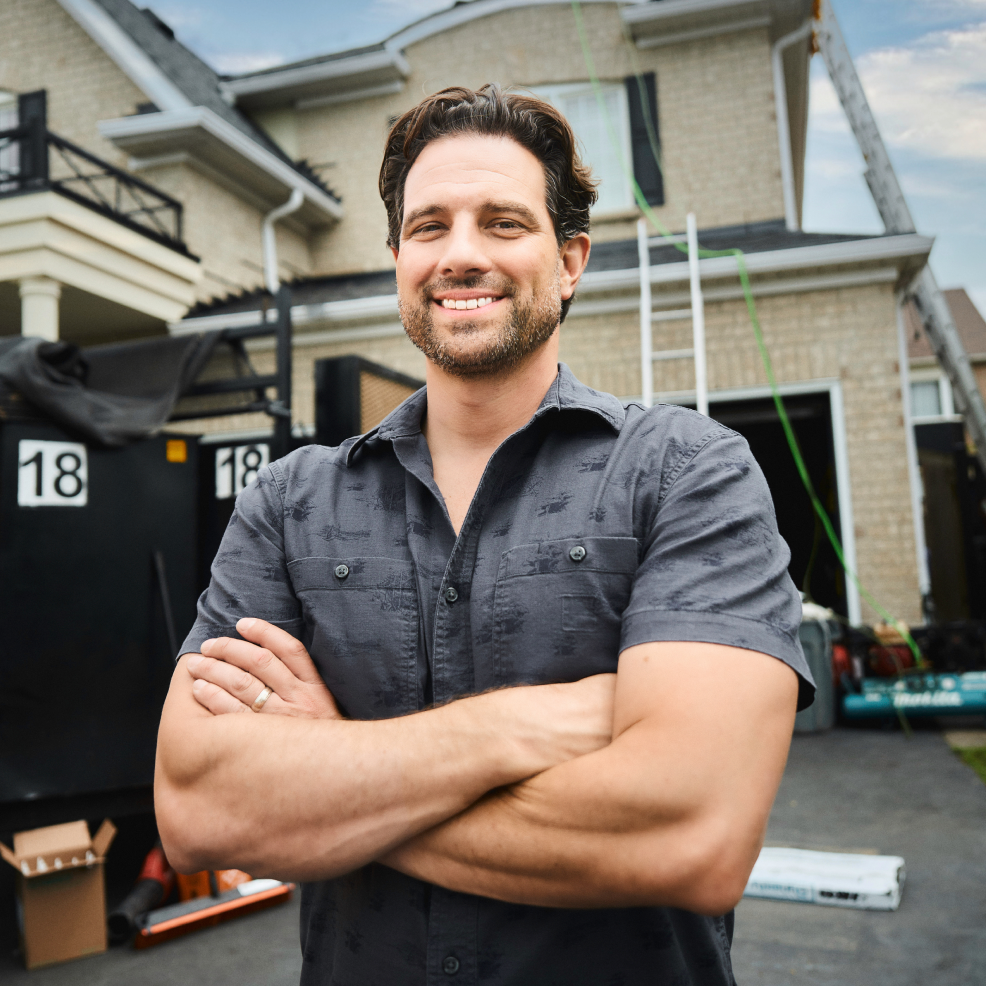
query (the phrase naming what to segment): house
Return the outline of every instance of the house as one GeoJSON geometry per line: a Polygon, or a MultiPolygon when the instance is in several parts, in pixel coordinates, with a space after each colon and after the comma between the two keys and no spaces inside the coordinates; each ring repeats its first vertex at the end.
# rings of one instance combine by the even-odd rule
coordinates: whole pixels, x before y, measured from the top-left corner
{"type": "MultiPolygon", "coordinates": [[[[807,117],[811,0],[656,0],[623,6],[611,0],[583,2],[584,33],[602,86],[597,100],[569,0],[470,0],[420,20],[377,44],[223,79],[183,47],[157,17],[125,0],[0,0],[0,37],[14,39],[0,60],[0,86],[11,104],[44,89],[49,130],[115,169],[113,175],[138,178],[181,212],[181,234],[168,243],[68,198],[53,184],[0,199],[0,331],[17,332],[43,309],[52,335],[52,295],[61,290],[60,335],[86,342],[158,332],[180,333],[255,323],[268,306],[260,239],[263,218],[297,191],[304,205],[276,225],[277,274],[293,291],[295,429],[309,432],[314,421],[312,366],[320,358],[355,353],[412,376],[423,376],[423,357],[406,341],[398,320],[393,265],[375,181],[390,121],[428,93],[452,84],[476,87],[490,81],[526,87],[555,103],[570,118],[603,185],[593,218],[591,263],[562,331],[562,357],[584,382],[629,400],[642,394],[636,204],[620,158],[628,163],[660,223],[677,234],[694,211],[704,248],[744,250],[765,341],[813,482],[841,537],[847,561],[880,604],[909,623],[922,620],[923,526],[903,389],[907,385],[902,292],[926,262],[934,241],[925,235],[817,235],[800,229],[807,117]],[[59,253],[68,228],[100,245],[100,272],[68,270],[83,252],[59,253]],[[127,285],[159,284],[168,304],[144,301],[127,285]]],[[[747,436],[772,485],[781,528],[792,549],[792,575],[811,595],[855,621],[877,618],[824,541],[776,416],[733,256],[702,259],[711,414],[747,436]]],[[[650,229],[649,268],[653,310],[654,385],[657,399],[685,403],[696,399],[691,344],[687,258],[650,229]]],[[[261,415],[188,424],[188,430],[264,431],[269,421],[261,415]]],[[[251,354],[262,373],[273,364],[272,344],[257,339],[251,354]]]]}
{"type": "MultiPolygon", "coordinates": [[[[986,620],[986,483],[976,457],[971,454],[961,416],[955,413],[950,383],[936,360],[916,308],[910,303],[903,311],[908,344],[911,408],[924,497],[924,527],[926,536],[931,593],[937,618],[944,621],[972,618],[986,620]]],[[[986,393],[986,322],[963,288],[944,292],[965,349],[981,392],[986,393]]]]}

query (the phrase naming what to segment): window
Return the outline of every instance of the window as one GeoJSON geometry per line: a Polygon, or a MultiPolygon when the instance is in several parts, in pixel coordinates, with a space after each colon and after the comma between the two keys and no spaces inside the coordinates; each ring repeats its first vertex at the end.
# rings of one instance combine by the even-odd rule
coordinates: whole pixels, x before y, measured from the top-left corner
{"type": "Polygon", "coordinates": [[[921,375],[925,378],[912,379],[910,384],[911,402],[911,417],[916,420],[943,419],[948,420],[954,418],[954,406],[950,384],[945,376],[938,374],[932,375],[926,371],[921,375]]]}
{"type": "Polygon", "coordinates": [[[924,417],[940,416],[942,412],[940,389],[938,381],[911,382],[911,392],[912,416],[917,418],[924,417]]]}
{"type": "Polygon", "coordinates": [[[630,209],[635,203],[633,188],[624,168],[629,166],[648,204],[664,204],[662,174],[654,158],[651,139],[657,141],[656,88],[653,73],[648,73],[639,81],[633,76],[621,83],[602,83],[599,99],[590,82],[536,87],[532,89],[535,94],[553,104],[568,120],[580,144],[583,158],[592,168],[594,175],[600,181],[595,212],[604,213],[630,209]]]}

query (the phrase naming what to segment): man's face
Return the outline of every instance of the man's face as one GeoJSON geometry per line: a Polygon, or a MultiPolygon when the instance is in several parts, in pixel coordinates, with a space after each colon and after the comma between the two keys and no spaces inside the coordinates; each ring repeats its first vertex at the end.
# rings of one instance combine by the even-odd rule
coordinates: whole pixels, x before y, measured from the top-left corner
{"type": "Polygon", "coordinates": [[[563,262],[547,207],[544,168],[534,155],[511,138],[463,134],[434,141],[425,148],[407,174],[400,248],[395,252],[401,318],[410,339],[435,365],[458,376],[493,375],[515,366],[545,343],[558,328],[562,298],[571,296],[575,286],[563,262]]]}

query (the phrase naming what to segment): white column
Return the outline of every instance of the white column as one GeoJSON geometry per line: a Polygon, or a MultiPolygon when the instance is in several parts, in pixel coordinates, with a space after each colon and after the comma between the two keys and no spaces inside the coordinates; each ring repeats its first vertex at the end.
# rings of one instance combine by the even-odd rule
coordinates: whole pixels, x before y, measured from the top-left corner
{"type": "Polygon", "coordinates": [[[637,223],[638,264],[639,268],[640,300],[641,396],[644,407],[652,407],[653,401],[652,311],[652,302],[650,278],[650,263],[646,219],[640,218],[637,223]]]}
{"type": "Polygon", "coordinates": [[[924,495],[918,460],[916,441],[912,417],[909,366],[909,356],[903,307],[906,301],[902,296],[897,298],[898,356],[908,474],[910,491],[919,588],[922,598],[922,608],[930,594],[931,588],[924,520],[924,495]]]}
{"type": "Polygon", "coordinates": [[[57,341],[59,337],[59,301],[62,288],[59,282],[47,277],[34,277],[20,279],[21,315],[21,335],[39,337],[49,341],[57,341]]]}
{"type": "Polygon", "coordinates": [[[697,238],[697,221],[694,213],[690,213],[686,216],[693,333],[693,344],[696,385],[696,405],[698,412],[708,416],[707,376],[704,311],[704,302],[701,289],[699,263],[699,248],[697,238]]]}

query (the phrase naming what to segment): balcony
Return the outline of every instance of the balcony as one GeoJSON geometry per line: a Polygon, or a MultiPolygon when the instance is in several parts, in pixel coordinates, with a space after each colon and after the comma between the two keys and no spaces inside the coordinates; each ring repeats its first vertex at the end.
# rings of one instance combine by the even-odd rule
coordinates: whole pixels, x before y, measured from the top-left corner
{"type": "Polygon", "coordinates": [[[195,299],[194,288],[201,275],[200,265],[182,240],[182,204],[165,193],[47,129],[46,96],[43,91],[19,96],[15,112],[0,110],[0,334],[17,333],[89,343],[162,332],[164,323],[181,318],[195,299]]]}

